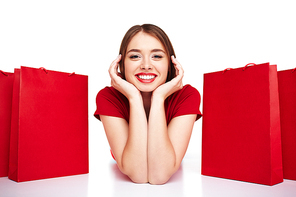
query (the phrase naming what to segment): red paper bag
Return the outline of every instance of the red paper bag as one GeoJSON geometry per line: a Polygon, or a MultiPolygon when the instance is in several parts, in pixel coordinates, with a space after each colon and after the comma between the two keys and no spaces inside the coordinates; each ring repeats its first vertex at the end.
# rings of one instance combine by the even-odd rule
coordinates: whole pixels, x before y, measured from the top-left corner
{"type": "Polygon", "coordinates": [[[218,72],[204,74],[203,109],[202,144],[202,174],[206,175],[249,182],[268,185],[273,185],[283,181],[281,144],[280,122],[278,90],[277,69],[276,65],[269,65],[269,62],[264,64],[234,69],[218,72]]]}
{"type": "Polygon", "coordinates": [[[21,67],[21,70],[16,69],[13,93],[10,157],[9,168],[9,178],[18,182],[41,179],[88,173],[88,78],[87,76],[26,67],[21,67]]]}
{"type": "Polygon", "coordinates": [[[283,174],[285,179],[289,179],[296,180],[296,74],[295,70],[291,70],[279,71],[278,74],[279,91],[280,111],[281,121],[282,141],[282,145],[283,167],[283,174]]]}
{"type": "Polygon", "coordinates": [[[4,72],[0,70],[0,177],[3,177],[8,176],[9,153],[9,138],[10,134],[11,118],[11,112],[12,94],[14,75],[15,74],[11,73],[4,72]]]}

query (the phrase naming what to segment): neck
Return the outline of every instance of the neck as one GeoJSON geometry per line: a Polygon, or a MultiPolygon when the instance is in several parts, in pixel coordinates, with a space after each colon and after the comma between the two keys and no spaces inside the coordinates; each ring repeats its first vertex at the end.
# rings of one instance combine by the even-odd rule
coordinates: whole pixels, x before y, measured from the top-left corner
{"type": "Polygon", "coordinates": [[[151,100],[152,92],[141,92],[141,94],[144,102],[146,100],[151,100]]]}
{"type": "Polygon", "coordinates": [[[143,105],[146,113],[147,121],[148,119],[151,105],[151,102],[152,92],[141,92],[142,97],[143,101],[143,105]]]}

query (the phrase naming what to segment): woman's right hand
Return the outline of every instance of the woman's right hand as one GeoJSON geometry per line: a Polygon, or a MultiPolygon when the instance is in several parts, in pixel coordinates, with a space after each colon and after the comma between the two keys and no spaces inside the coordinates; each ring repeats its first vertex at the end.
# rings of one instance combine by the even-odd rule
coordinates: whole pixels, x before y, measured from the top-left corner
{"type": "Polygon", "coordinates": [[[122,57],[121,53],[112,63],[109,69],[109,73],[111,80],[111,86],[113,87],[127,97],[129,100],[134,96],[140,95],[140,91],[132,84],[123,79],[122,78],[120,74],[119,72],[118,74],[118,66],[120,61],[122,57]]]}

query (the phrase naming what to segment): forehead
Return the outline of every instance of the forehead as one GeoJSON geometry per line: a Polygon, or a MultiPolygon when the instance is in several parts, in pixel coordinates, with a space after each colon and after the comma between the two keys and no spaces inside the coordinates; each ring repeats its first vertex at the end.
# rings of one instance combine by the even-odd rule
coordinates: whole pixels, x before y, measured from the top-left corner
{"type": "Polygon", "coordinates": [[[155,37],[149,34],[143,32],[139,32],[133,37],[128,45],[127,50],[128,51],[132,49],[146,50],[161,49],[165,51],[165,49],[161,42],[155,37]]]}

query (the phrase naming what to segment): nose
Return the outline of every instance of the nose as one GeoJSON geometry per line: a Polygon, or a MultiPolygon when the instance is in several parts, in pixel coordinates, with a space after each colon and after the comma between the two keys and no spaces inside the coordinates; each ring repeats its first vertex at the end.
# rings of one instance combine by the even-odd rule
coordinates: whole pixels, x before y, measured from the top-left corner
{"type": "Polygon", "coordinates": [[[152,65],[150,60],[148,59],[150,58],[144,58],[141,64],[141,69],[144,70],[151,70],[152,69],[152,65]]]}

